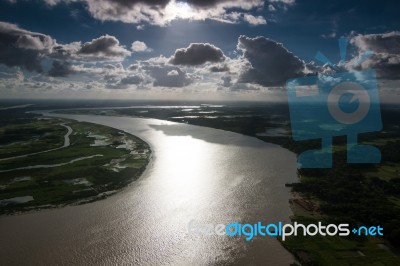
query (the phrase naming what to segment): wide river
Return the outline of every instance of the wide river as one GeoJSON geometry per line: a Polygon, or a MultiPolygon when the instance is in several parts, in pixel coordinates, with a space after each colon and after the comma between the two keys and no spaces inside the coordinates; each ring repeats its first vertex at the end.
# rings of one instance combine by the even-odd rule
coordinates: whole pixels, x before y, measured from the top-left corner
{"type": "Polygon", "coordinates": [[[288,202],[290,194],[284,183],[296,181],[296,158],[294,154],[276,145],[269,144],[254,138],[226,131],[153,119],[79,115],[61,115],[57,116],[100,124],[116,128],[138,136],[150,144],[154,155],[142,177],[118,193],[105,199],[92,203],[17,215],[0,217],[0,265],[227,265],[259,264],[264,265],[289,265],[294,259],[274,237],[257,237],[248,243],[244,237],[210,236],[188,233],[188,223],[193,219],[198,224],[227,224],[236,221],[245,223],[289,221],[290,211],[288,202]]]}

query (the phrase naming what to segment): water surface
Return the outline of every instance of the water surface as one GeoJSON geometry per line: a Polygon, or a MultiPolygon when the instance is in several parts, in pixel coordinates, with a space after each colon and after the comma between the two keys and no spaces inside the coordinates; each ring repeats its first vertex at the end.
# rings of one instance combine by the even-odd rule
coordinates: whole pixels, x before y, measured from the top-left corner
{"type": "Polygon", "coordinates": [[[151,145],[153,157],[142,177],[118,193],[104,200],[88,204],[5,217],[0,217],[0,252],[1,264],[8,265],[94,265],[201,265],[257,263],[267,265],[289,265],[294,259],[273,237],[256,238],[252,243],[238,237],[188,235],[187,223],[193,219],[200,222],[217,224],[238,221],[243,223],[288,221],[290,213],[288,204],[289,192],[284,183],[296,181],[296,159],[294,154],[278,146],[266,143],[254,138],[220,130],[152,119],[117,117],[73,115],[56,115],[64,117],[106,125],[137,135],[151,145]]]}

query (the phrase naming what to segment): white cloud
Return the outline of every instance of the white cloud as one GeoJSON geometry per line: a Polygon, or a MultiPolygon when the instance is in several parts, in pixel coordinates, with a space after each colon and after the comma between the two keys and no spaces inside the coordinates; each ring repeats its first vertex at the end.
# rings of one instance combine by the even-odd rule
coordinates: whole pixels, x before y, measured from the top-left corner
{"type": "Polygon", "coordinates": [[[325,39],[331,39],[336,38],[337,35],[336,32],[332,32],[328,34],[322,34],[321,37],[325,39]]]}
{"type": "Polygon", "coordinates": [[[131,50],[134,52],[148,52],[152,50],[152,49],[147,46],[146,43],[139,41],[134,41],[131,46],[131,50]]]}
{"type": "Polygon", "coordinates": [[[269,0],[270,3],[280,3],[288,5],[293,5],[295,2],[295,0],[269,0]]]}
{"type": "Polygon", "coordinates": [[[179,74],[177,70],[174,69],[170,71],[166,74],[169,76],[178,76],[179,74]]]}
{"type": "Polygon", "coordinates": [[[244,16],[244,20],[248,22],[249,24],[254,25],[263,25],[267,24],[267,22],[265,18],[261,16],[257,16],[257,17],[254,16],[249,14],[245,14],[244,16]]]}
{"type": "Polygon", "coordinates": [[[62,1],[60,0],[43,0],[46,4],[50,6],[54,6],[58,4],[58,3],[62,1]]]}
{"type": "Polygon", "coordinates": [[[268,0],[269,4],[268,6],[268,10],[271,12],[274,12],[278,10],[282,10],[286,11],[289,7],[293,6],[296,2],[296,0],[268,0]]]}

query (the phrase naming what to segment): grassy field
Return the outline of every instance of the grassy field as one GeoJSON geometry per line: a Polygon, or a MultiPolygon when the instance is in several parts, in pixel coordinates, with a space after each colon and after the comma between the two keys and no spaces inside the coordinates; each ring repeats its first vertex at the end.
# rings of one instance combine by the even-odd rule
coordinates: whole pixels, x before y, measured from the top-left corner
{"type": "Polygon", "coordinates": [[[70,136],[71,146],[44,153],[1,161],[0,168],[0,214],[10,213],[74,203],[80,203],[102,198],[126,185],[140,176],[144,170],[149,160],[151,152],[149,146],[141,140],[129,134],[108,127],[63,119],[53,118],[49,119],[34,119],[26,123],[3,127],[0,132],[0,137],[7,145],[0,150],[0,158],[6,158],[61,147],[64,143],[64,136],[68,130],[60,124],[65,124],[72,128],[73,132],[70,136]],[[19,169],[24,167],[32,167],[27,169],[19,169]]]}
{"type": "Polygon", "coordinates": [[[399,259],[389,251],[385,249],[385,242],[378,238],[370,237],[362,240],[358,240],[336,236],[320,237],[322,236],[308,237],[302,235],[289,238],[282,244],[302,262],[302,265],[377,265],[399,265],[399,259]]]}
{"type": "MultiPolygon", "coordinates": [[[[356,237],[351,235],[346,237],[334,236],[329,236],[323,237],[318,235],[312,237],[300,235],[293,237],[287,237],[285,241],[281,241],[282,245],[290,251],[304,265],[366,265],[387,266],[400,265],[399,255],[394,254],[395,250],[392,251],[386,240],[376,237],[356,237]]],[[[324,225],[332,223],[332,218],[326,215],[319,213],[314,213],[306,210],[296,204],[292,204],[291,207],[294,214],[291,218],[292,220],[306,225],[311,223],[316,224],[321,221],[324,225]]]]}
{"type": "MultiPolygon", "coordinates": [[[[294,254],[303,265],[400,265],[400,254],[398,249],[392,245],[398,245],[400,210],[400,199],[399,180],[400,164],[396,158],[391,156],[394,145],[398,145],[398,138],[393,139],[375,139],[374,145],[380,147],[383,155],[383,162],[377,165],[355,166],[346,165],[344,161],[345,154],[335,155],[335,159],[343,161],[333,166],[334,168],[322,171],[318,170],[300,171],[300,182],[292,188],[300,195],[320,205],[322,211],[318,213],[313,213],[296,204],[291,204],[293,215],[292,220],[306,224],[322,222],[326,224],[333,223],[348,223],[354,225],[380,225],[384,227],[384,237],[363,237],[345,236],[323,237],[319,236],[309,237],[300,236],[288,237],[286,241],[281,243],[294,254]]],[[[342,145],[338,145],[334,153],[346,153],[342,145]]]]}
{"type": "Polygon", "coordinates": [[[55,124],[53,120],[49,119],[31,119],[28,123],[18,124],[10,124],[0,127],[0,159],[24,154],[28,151],[32,153],[55,148],[62,146],[64,142],[64,136],[66,129],[59,124],[55,124]],[[45,138],[41,137],[45,135],[45,138]]]}

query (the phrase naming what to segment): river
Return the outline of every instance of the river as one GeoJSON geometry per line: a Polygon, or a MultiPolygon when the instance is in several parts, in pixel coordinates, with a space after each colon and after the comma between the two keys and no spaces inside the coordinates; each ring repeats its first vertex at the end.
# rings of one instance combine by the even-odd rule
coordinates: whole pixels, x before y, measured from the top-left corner
{"type": "Polygon", "coordinates": [[[276,145],[269,144],[254,138],[226,131],[153,119],[80,115],[54,115],[55,116],[95,123],[113,127],[135,135],[149,143],[153,152],[152,159],[142,177],[118,193],[103,200],[87,204],[9,216],[0,217],[0,264],[5,265],[205,265],[237,264],[288,265],[295,260],[274,237],[257,237],[249,243],[243,237],[211,236],[188,234],[187,229],[188,223],[193,219],[201,223],[226,224],[236,221],[244,223],[289,221],[289,189],[284,186],[287,182],[296,182],[296,158],[294,154],[276,145]]]}

